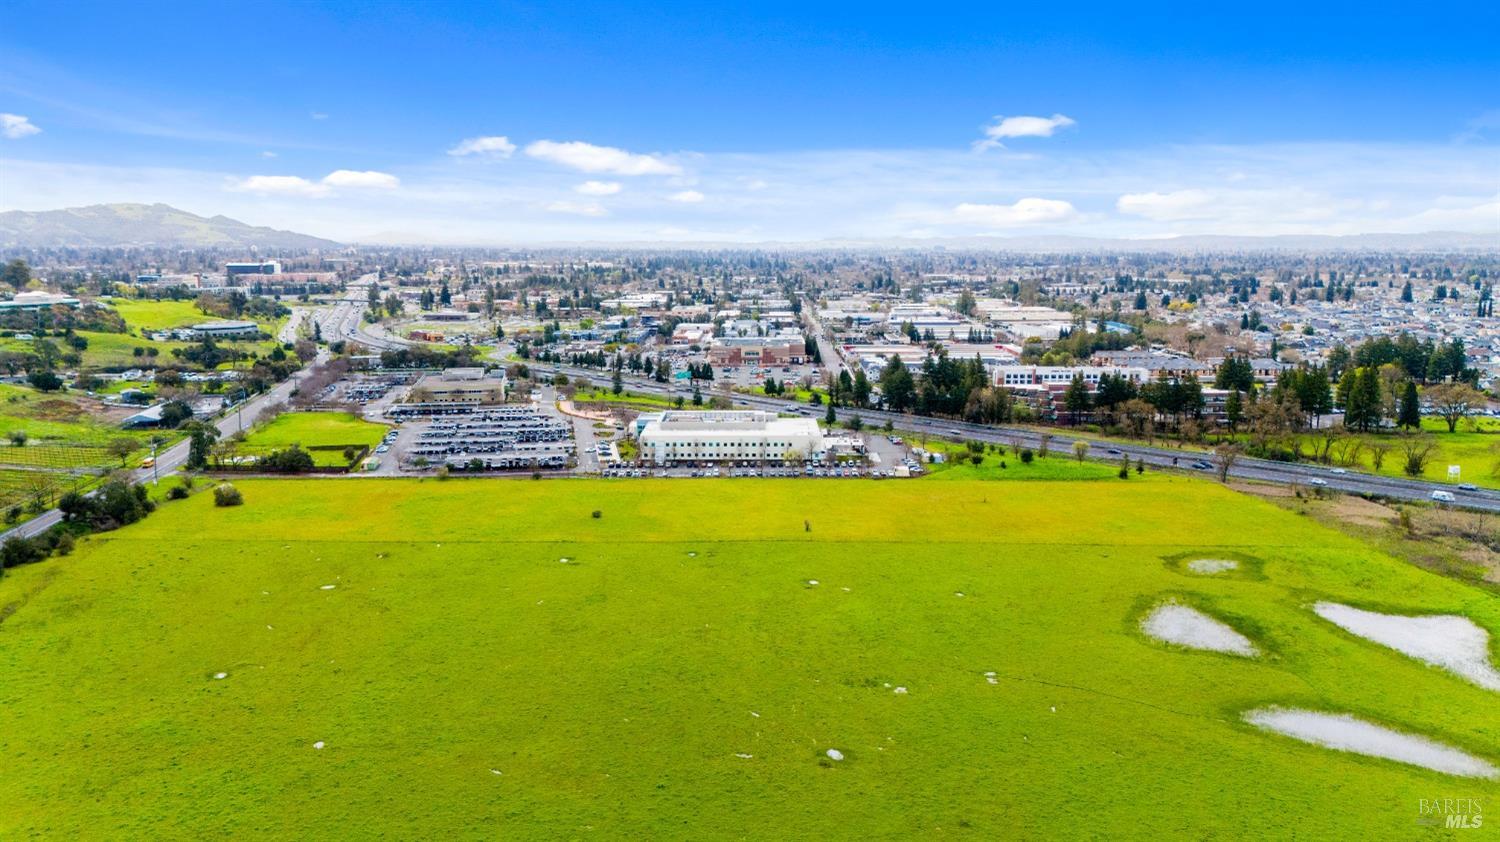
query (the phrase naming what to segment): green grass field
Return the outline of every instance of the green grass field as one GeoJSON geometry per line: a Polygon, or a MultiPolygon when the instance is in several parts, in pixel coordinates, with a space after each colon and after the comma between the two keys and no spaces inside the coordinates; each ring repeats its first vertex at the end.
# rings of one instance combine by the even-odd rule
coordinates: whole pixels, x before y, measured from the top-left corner
{"type": "Polygon", "coordinates": [[[1407,612],[1459,612],[1500,633],[1500,603],[1484,591],[1403,564],[1308,519],[1199,480],[1150,474],[1129,481],[1045,482],[338,480],[243,481],[244,507],[216,510],[208,493],[165,505],[145,522],[86,540],[73,555],[9,571],[0,584],[0,838],[975,838],[1417,839],[1418,798],[1469,797],[1500,804],[1500,785],[1322,749],[1256,731],[1238,720],[1243,710],[1275,702],[1356,713],[1500,760],[1500,706],[1492,693],[1336,630],[1306,608],[1321,597],[1407,612]],[[1251,636],[1266,655],[1250,660],[1160,646],[1136,632],[1139,614],[1169,596],[1209,608],[1251,636]],[[1186,575],[1170,559],[1197,552],[1256,558],[1259,577],[1207,579],[1186,575]]]}
{"type": "Polygon", "coordinates": [[[110,301],[110,306],[124,318],[128,327],[133,330],[159,330],[190,326],[212,319],[200,311],[192,300],[160,300],[115,298],[110,301]]]}
{"type": "MultiPolygon", "coordinates": [[[[1436,418],[1424,418],[1422,425],[1435,449],[1423,475],[1424,480],[1449,482],[1448,467],[1455,464],[1461,468],[1457,482],[1472,483],[1483,487],[1500,488],[1500,431],[1492,419],[1481,419],[1472,429],[1462,422],[1454,433],[1448,433],[1445,422],[1436,418]]],[[[1379,474],[1404,477],[1403,466],[1404,460],[1399,437],[1393,434],[1363,435],[1363,441],[1382,443],[1389,446],[1379,474]]],[[[1371,453],[1368,447],[1359,453],[1358,462],[1349,468],[1375,473],[1371,453]]]]}
{"type": "Polygon", "coordinates": [[[279,415],[268,424],[250,433],[244,443],[246,447],[255,450],[267,450],[284,448],[295,444],[311,450],[315,464],[322,466],[345,465],[342,450],[350,446],[357,448],[374,448],[390,428],[381,424],[365,421],[350,413],[326,412],[290,412],[279,415]]]}

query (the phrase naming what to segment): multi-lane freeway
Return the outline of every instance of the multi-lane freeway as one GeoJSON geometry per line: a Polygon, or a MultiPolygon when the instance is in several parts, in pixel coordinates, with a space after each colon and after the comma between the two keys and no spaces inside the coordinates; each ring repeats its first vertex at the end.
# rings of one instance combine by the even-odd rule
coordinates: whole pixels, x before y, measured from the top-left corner
{"type": "MultiPolygon", "coordinates": [[[[1354,472],[1338,473],[1323,466],[1279,462],[1242,456],[1235,461],[1228,474],[1233,478],[1308,487],[1319,486],[1343,492],[1405,500],[1430,500],[1433,490],[1451,492],[1456,506],[1487,511],[1500,511],[1500,492],[1484,489],[1466,490],[1450,484],[1372,475],[1354,472]]],[[[1050,436],[1049,446],[1057,452],[1067,452],[1079,438],[1060,432],[1041,432],[1033,428],[987,425],[874,410],[842,410],[845,415],[858,413],[867,425],[880,426],[889,420],[894,428],[910,433],[926,433],[935,437],[959,438],[1026,447],[1038,448],[1044,435],[1050,436]]],[[[1090,457],[1117,462],[1126,456],[1156,468],[1179,468],[1191,471],[1193,463],[1210,459],[1203,453],[1140,444],[1090,441],[1090,457]]],[[[739,405],[782,412],[799,411],[820,415],[824,411],[784,400],[737,393],[732,398],[739,405]]],[[[648,379],[628,376],[622,380],[634,391],[673,397],[683,393],[670,384],[662,384],[648,379]]],[[[602,383],[609,378],[608,372],[562,365],[559,370],[571,377],[585,377],[602,383]]]]}

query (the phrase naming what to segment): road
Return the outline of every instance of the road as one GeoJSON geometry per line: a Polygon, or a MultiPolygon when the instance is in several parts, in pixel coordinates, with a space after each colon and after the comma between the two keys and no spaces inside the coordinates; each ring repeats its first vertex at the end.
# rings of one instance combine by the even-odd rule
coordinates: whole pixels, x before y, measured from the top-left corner
{"type": "Polygon", "coordinates": [[[844,362],[840,349],[827,337],[823,325],[817,317],[812,302],[804,301],[803,311],[809,326],[809,331],[817,344],[824,369],[828,371],[831,376],[837,377],[839,371],[850,370],[848,365],[844,362]]]}
{"type": "MultiPolygon", "coordinates": [[[[267,407],[286,401],[308,370],[304,369],[274,388],[239,405],[215,422],[222,436],[228,436],[251,424],[260,411],[267,407]]],[[[157,454],[155,468],[139,468],[129,473],[131,482],[148,483],[159,477],[169,476],[186,462],[189,454],[189,441],[185,439],[157,454]]],[[[30,537],[45,531],[61,521],[61,514],[55,507],[28,521],[0,534],[0,542],[13,537],[30,537]]],[[[326,359],[326,355],[320,354],[319,360],[326,359]]]]}
{"type": "MultiPolygon", "coordinates": [[[[1466,491],[1449,484],[1357,473],[1335,473],[1327,467],[1300,463],[1286,463],[1241,456],[1228,473],[1232,478],[1310,487],[1319,479],[1322,487],[1342,492],[1414,501],[1428,501],[1436,489],[1454,494],[1454,506],[1500,513],[1500,492],[1486,489],[1466,491]]],[[[904,432],[1038,448],[1044,433],[1030,428],[985,425],[875,410],[842,409],[838,412],[843,419],[857,413],[868,425],[879,426],[890,420],[894,428],[904,432]]],[[[1102,461],[1119,461],[1124,455],[1156,468],[1176,467],[1191,471],[1191,463],[1210,458],[1202,453],[1131,443],[1105,443],[1090,441],[1090,455],[1102,461]],[[1110,449],[1119,451],[1121,455],[1107,455],[1110,449]]],[[[736,403],[754,408],[785,412],[810,409],[809,417],[820,418],[825,410],[778,399],[737,393],[732,397],[736,403]]],[[[672,397],[683,393],[648,379],[627,376],[622,379],[630,390],[672,397]]],[[[1050,434],[1049,446],[1055,452],[1070,453],[1073,442],[1083,440],[1060,431],[1050,434]]],[[[603,377],[599,371],[562,365],[561,371],[570,376],[603,377]]],[[[1213,477],[1214,470],[1198,472],[1213,477]]]]}

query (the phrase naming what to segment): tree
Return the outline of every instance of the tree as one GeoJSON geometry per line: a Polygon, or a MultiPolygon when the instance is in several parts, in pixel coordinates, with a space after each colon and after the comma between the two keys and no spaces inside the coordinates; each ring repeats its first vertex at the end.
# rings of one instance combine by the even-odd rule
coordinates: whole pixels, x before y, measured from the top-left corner
{"type": "Polygon", "coordinates": [[[1420,403],[1416,383],[1412,380],[1407,380],[1405,385],[1398,412],[1397,423],[1399,427],[1411,430],[1420,428],[1420,403]]]}
{"type": "Polygon", "coordinates": [[[1366,433],[1379,426],[1382,415],[1380,384],[1378,372],[1368,366],[1347,370],[1340,384],[1340,390],[1345,412],[1344,421],[1345,426],[1366,433]]]}
{"type": "Polygon", "coordinates": [[[193,417],[192,408],[182,400],[173,400],[165,404],[162,408],[160,426],[166,429],[174,429],[193,417]]]}
{"type": "Polygon", "coordinates": [[[976,309],[976,299],[972,292],[965,288],[959,295],[955,304],[955,310],[965,316],[973,316],[976,309]]]}
{"type": "Polygon", "coordinates": [[[900,358],[892,356],[887,362],[880,375],[879,382],[885,406],[893,411],[902,412],[912,409],[916,396],[916,389],[914,379],[904,362],[900,358]]]}
{"type": "Polygon", "coordinates": [[[1074,442],[1072,446],[1072,450],[1076,459],[1080,463],[1084,461],[1090,449],[1090,444],[1086,441],[1080,440],[1074,442]]]}
{"type": "Polygon", "coordinates": [[[0,270],[0,282],[8,285],[18,291],[24,290],[31,279],[30,267],[25,260],[17,258],[10,261],[0,270]]]}
{"type": "Polygon", "coordinates": [[[1445,383],[1427,388],[1427,395],[1435,413],[1444,420],[1450,433],[1455,432],[1458,422],[1484,407],[1486,402],[1484,395],[1465,383],[1445,383]]]}
{"type": "Polygon", "coordinates": [[[1413,290],[1411,282],[1408,280],[1402,288],[1400,295],[1400,301],[1407,303],[1413,302],[1413,290]]]}
{"type": "Polygon", "coordinates": [[[33,387],[43,392],[52,392],[63,388],[63,380],[55,373],[45,370],[37,370],[28,373],[27,380],[33,387]]]}
{"type": "Polygon", "coordinates": [[[1243,420],[1244,416],[1242,399],[1239,391],[1232,391],[1225,399],[1225,420],[1232,434],[1236,429],[1243,420]]]}
{"type": "Polygon", "coordinates": [[[1239,456],[1239,446],[1232,443],[1223,443],[1214,448],[1213,455],[1213,461],[1220,483],[1226,482],[1227,478],[1239,456]]]}
{"type": "Polygon", "coordinates": [[[106,446],[106,452],[120,460],[123,467],[128,457],[139,448],[138,442],[134,439],[126,437],[117,437],[109,441],[106,446]]]}
{"type": "Polygon", "coordinates": [[[614,395],[620,395],[623,391],[623,386],[622,373],[618,367],[612,372],[611,390],[614,395]]]}
{"type": "Polygon", "coordinates": [[[837,416],[833,401],[830,400],[827,405],[824,419],[825,425],[831,428],[836,424],[837,416]]]}
{"type": "Polygon", "coordinates": [[[852,396],[855,406],[864,408],[868,404],[871,392],[871,385],[863,369],[859,368],[855,373],[852,385],[852,396]]]}
{"type": "Polygon", "coordinates": [[[1419,434],[1404,437],[1401,443],[1401,448],[1404,459],[1403,466],[1403,472],[1407,475],[1413,477],[1421,477],[1424,473],[1435,446],[1426,435],[1419,434]]]}
{"type": "Polygon", "coordinates": [[[1076,426],[1079,422],[1081,416],[1090,410],[1092,403],[1088,387],[1081,372],[1075,373],[1064,395],[1064,405],[1071,417],[1071,423],[1076,426]]]}

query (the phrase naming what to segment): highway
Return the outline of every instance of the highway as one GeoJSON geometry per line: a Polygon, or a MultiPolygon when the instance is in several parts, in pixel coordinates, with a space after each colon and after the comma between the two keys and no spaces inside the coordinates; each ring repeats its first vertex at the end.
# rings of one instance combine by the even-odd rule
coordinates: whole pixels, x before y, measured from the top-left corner
{"type": "MultiPolygon", "coordinates": [[[[1450,484],[1365,474],[1356,472],[1336,473],[1328,467],[1301,463],[1289,463],[1239,456],[1229,473],[1232,478],[1310,487],[1319,479],[1322,487],[1348,493],[1379,496],[1399,500],[1431,502],[1431,493],[1438,489],[1454,494],[1453,506],[1500,513],[1500,492],[1486,489],[1467,491],[1450,484]]],[[[1032,428],[995,426],[868,409],[839,408],[838,413],[844,420],[857,413],[867,425],[879,427],[889,420],[898,431],[1037,448],[1044,434],[1032,428]]],[[[1090,458],[1118,462],[1124,455],[1155,468],[1176,468],[1213,477],[1216,470],[1195,471],[1189,466],[1196,461],[1212,461],[1206,453],[1131,443],[1105,443],[1090,440],[1090,458]],[[1108,455],[1109,450],[1119,451],[1119,455],[1108,455]]],[[[823,416],[824,408],[735,392],[734,402],[754,408],[784,412],[806,410],[815,418],[823,416]]],[[[672,397],[689,394],[649,379],[627,376],[622,379],[630,390],[672,397]]],[[[1071,453],[1072,443],[1084,438],[1071,436],[1060,429],[1050,434],[1049,447],[1056,453],[1071,453]]],[[[598,383],[608,382],[609,372],[561,365],[560,371],[572,377],[586,377],[598,383]]]]}

